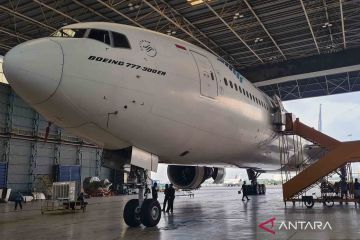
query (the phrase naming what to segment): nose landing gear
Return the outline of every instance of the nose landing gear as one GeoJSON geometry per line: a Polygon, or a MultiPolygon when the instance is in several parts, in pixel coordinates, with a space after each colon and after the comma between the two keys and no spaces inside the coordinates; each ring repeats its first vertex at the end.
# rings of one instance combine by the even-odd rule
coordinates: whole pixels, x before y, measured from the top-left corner
{"type": "Polygon", "coordinates": [[[131,227],[136,227],[142,224],[147,227],[152,227],[156,226],[159,222],[161,218],[161,207],[159,202],[155,199],[148,199],[149,188],[147,186],[147,178],[148,180],[147,170],[135,166],[131,166],[131,170],[129,175],[129,179],[135,180],[137,187],[139,190],[138,199],[133,199],[127,202],[124,209],[123,217],[126,224],[131,227]]]}

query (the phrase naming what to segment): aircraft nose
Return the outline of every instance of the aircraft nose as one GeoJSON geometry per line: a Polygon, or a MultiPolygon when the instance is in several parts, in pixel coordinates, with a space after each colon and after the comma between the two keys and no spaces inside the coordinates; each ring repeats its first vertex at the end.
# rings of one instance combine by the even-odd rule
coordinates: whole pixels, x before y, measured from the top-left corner
{"type": "Polygon", "coordinates": [[[50,98],[56,91],[61,81],[63,66],[63,52],[60,44],[50,39],[37,39],[19,45],[11,49],[5,56],[3,66],[5,76],[8,81],[17,94],[29,102],[29,103],[36,104],[44,102],[50,98]]]}

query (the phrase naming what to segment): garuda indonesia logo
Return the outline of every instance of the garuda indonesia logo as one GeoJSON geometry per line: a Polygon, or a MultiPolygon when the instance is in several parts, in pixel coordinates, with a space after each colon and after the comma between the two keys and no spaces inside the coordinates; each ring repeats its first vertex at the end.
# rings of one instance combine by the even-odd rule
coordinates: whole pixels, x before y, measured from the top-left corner
{"type": "Polygon", "coordinates": [[[157,54],[157,50],[150,44],[152,43],[146,40],[141,40],[139,43],[141,51],[145,51],[146,54],[151,57],[155,57],[157,54]]]}

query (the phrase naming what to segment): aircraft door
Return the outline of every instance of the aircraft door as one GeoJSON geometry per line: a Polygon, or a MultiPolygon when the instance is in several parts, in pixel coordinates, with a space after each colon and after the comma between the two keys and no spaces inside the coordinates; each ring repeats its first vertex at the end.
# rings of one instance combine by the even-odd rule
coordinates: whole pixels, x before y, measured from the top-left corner
{"type": "Polygon", "coordinates": [[[191,51],[191,53],[195,60],[198,69],[200,82],[200,94],[207,97],[211,98],[215,98],[218,94],[216,74],[209,60],[206,56],[200,54],[193,51],[191,51]]]}

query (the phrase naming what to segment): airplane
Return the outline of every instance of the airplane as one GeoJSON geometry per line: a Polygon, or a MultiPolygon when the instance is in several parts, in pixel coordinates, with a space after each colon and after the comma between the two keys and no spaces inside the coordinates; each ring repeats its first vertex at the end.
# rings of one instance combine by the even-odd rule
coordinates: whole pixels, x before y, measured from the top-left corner
{"type": "Polygon", "coordinates": [[[167,171],[169,179],[179,189],[197,189],[206,179],[213,178],[216,183],[222,182],[225,176],[225,167],[236,167],[246,169],[253,173],[252,178],[262,172],[278,171],[280,167],[278,139],[279,135],[274,127],[273,120],[275,114],[282,106],[280,100],[271,98],[257,88],[223,59],[199,47],[174,37],[137,27],[105,22],[87,22],[65,26],[47,37],[25,42],[11,49],[4,57],[4,72],[8,81],[16,93],[20,96],[49,121],[64,129],[96,144],[104,149],[104,159],[115,166],[118,162],[131,164],[129,178],[133,178],[139,188],[139,199],[132,199],[125,206],[123,216],[127,225],[135,227],[141,224],[147,227],[156,226],[161,219],[161,208],[158,201],[144,197],[147,186],[148,171],[156,171],[158,163],[169,164],[167,171]]]}

